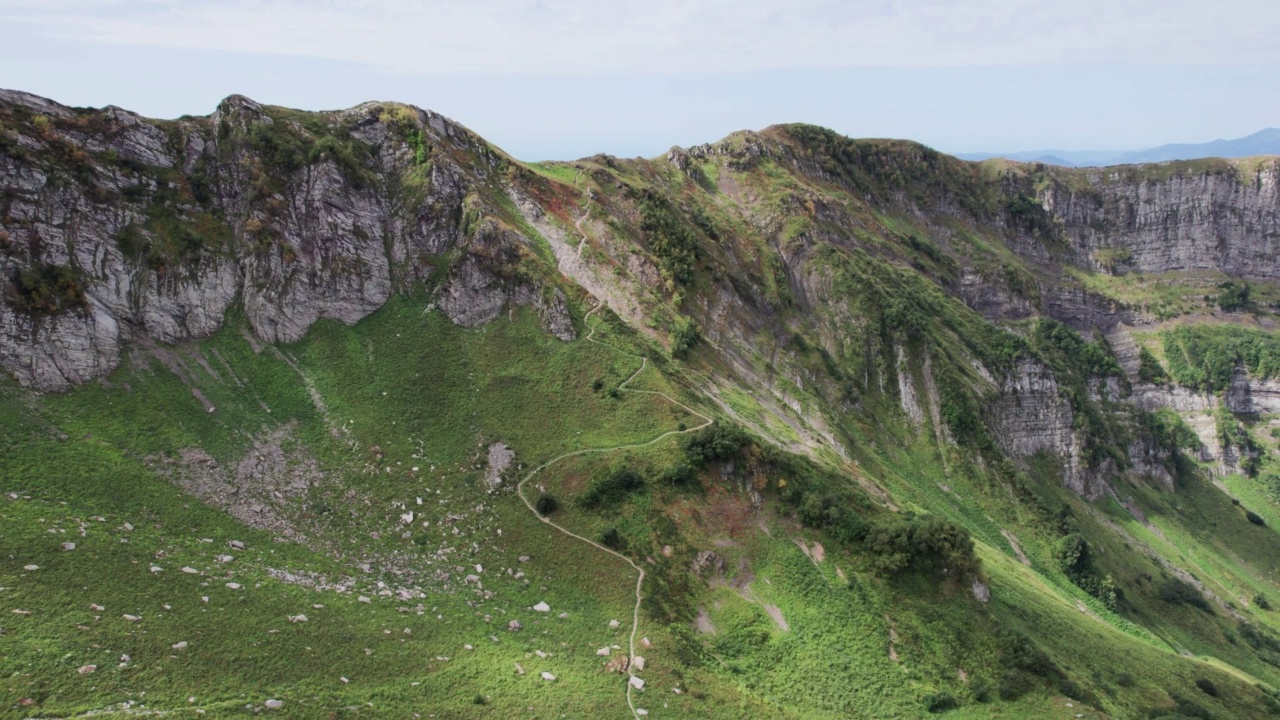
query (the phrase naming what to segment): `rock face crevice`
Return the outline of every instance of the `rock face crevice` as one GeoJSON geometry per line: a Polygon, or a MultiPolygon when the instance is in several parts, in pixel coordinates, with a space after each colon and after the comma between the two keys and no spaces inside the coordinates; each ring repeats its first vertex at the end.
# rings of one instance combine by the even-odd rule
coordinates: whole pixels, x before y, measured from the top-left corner
{"type": "Polygon", "coordinates": [[[0,91],[0,270],[4,281],[43,268],[65,269],[75,286],[53,288],[77,296],[67,307],[33,308],[0,301],[0,365],[26,386],[55,391],[102,376],[117,367],[122,344],[140,336],[171,344],[216,332],[233,306],[240,309],[256,335],[269,342],[296,342],[321,317],[352,324],[384,305],[393,293],[438,288],[440,308],[456,323],[470,327],[496,318],[508,303],[533,306],[549,332],[566,341],[576,337],[564,291],[541,281],[517,278],[511,270],[533,240],[493,219],[503,215],[479,188],[506,163],[477,137],[437,114],[405,106],[370,103],[347,111],[318,115],[324,126],[308,125],[238,95],[227,98],[210,117],[154,122],[117,108],[77,111],[25,93],[0,91]]]}

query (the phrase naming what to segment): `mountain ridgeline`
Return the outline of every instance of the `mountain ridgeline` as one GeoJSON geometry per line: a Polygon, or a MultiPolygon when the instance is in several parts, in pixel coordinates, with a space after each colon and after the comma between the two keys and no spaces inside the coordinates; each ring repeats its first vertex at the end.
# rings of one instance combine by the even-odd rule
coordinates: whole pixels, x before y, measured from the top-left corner
{"type": "Polygon", "coordinates": [[[23,651],[0,663],[1,703],[67,715],[146,698],[152,710],[188,707],[187,691],[210,673],[208,710],[230,716],[271,695],[300,718],[369,701],[387,714],[430,705],[458,718],[531,708],[574,716],[686,716],[979,717],[1268,717],[1280,707],[1280,537],[1280,340],[1280,159],[1200,160],[1092,169],[953,158],[908,141],[850,139],[811,125],[780,125],[643,160],[596,156],[572,162],[521,163],[444,116],[393,102],[311,114],[229,96],[210,116],[153,121],[120,109],[73,109],[23,92],[0,92],[0,492],[0,586],[23,651]],[[39,598],[82,593],[174,632],[207,633],[190,647],[139,639],[129,626],[66,617],[39,598]],[[258,541],[233,557],[191,535],[245,535],[258,541]],[[350,664],[340,686],[329,687],[329,669],[315,653],[350,664]],[[81,548],[59,549],[56,528],[79,528],[81,548]],[[204,626],[225,604],[244,627],[204,626]],[[172,680],[148,673],[171,661],[172,680]]]}

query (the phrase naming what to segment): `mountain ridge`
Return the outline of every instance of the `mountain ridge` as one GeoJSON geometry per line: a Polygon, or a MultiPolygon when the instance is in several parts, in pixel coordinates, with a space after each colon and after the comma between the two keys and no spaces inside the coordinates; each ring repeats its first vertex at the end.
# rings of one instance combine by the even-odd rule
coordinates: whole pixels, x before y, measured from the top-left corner
{"type": "Polygon", "coordinates": [[[643,160],[597,155],[571,162],[520,163],[443,115],[391,102],[311,114],[229,96],[207,117],[152,122],[118,109],[69,109],[33,96],[0,93],[0,443],[0,476],[14,488],[0,512],[16,538],[0,571],[22,621],[20,661],[32,684],[4,690],[53,714],[105,707],[144,689],[154,709],[179,708],[210,673],[210,707],[226,711],[281,694],[285,713],[338,712],[357,697],[395,710],[431,705],[464,717],[541,707],[572,715],[618,716],[634,706],[686,716],[917,716],[930,711],[1027,717],[1266,716],[1275,708],[1280,624],[1268,609],[1280,556],[1274,427],[1280,418],[1280,352],[1268,338],[1280,319],[1280,160],[1198,160],[1099,170],[960,160],[907,140],[854,140],[815,125],[776,125],[643,160]],[[54,622],[71,581],[167,635],[199,630],[198,654],[131,634],[129,622],[96,626],[93,647],[54,622]],[[546,531],[554,524],[623,556],[628,568],[546,531]],[[249,553],[225,554],[198,539],[252,533],[249,553]],[[636,614],[643,640],[627,653],[611,619],[636,614]],[[314,646],[347,669],[336,689],[314,690],[335,668],[313,666],[314,646]],[[48,519],[84,532],[75,551],[50,542],[48,519]],[[93,663],[106,691],[60,682],[78,667],[93,663]],[[245,624],[242,633],[220,632],[209,619],[245,624]],[[248,652],[271,673],[230,661],[248,652]],[[172,666],[173,688],[149,672],[172,666]],[[629,447],[605,458],[579,449],[629,447]]]}
{"type": "Polygon", "coordinates": [[[1170,143],[1144,150],[1130,151],[1086,151],[1046,150],[1006,152],[958,153],[956,157],[977,161],[1000,158],[1024,162],[1036,162],[1073,167],[1109,166],[1211,158],[1247,158],[1280,155],[1280,128],[1271,127],[1237,139],[1218,139],[1202,143],[1170,143]]]}

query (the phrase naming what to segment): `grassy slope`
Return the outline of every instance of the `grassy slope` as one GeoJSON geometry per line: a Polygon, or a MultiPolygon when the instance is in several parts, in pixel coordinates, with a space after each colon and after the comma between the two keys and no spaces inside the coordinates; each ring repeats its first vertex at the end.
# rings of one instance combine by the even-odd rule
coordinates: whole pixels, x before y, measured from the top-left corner
{"type": "MultiPolygon", "coordinates": [[[[0,708],[32,696],[43,714],[69,714],[128,700],[159,708],[204,707],[214,716],[243,715],[268,696],[285,698],[285,713],[383,716],[428,707],[450,716],[510,715],[532,705],[538,715],[620,716],[623,676],[603,673],[595,649],[626,640],[607,620],[630,615],[630,568],[557,535],[533,519],[509,491],[487,494],[481,485],[485,446],[501,439],[526,469],[567,450],[645,441],[690,419],[666,403],[610,390],[635,370],[635,361],[594,345],[551,341],[525,313],[472,331],[459,330],[415,300],[398,299],[352,329],[324,322],[294,346],[256,353],[234,320],[214,338],[173,351],[180,374],[141,350],[106,382],[47,397],[0,384],[0,475],[21,500],[0,499],[0,604],[9,651],[0,661],[0,708]],[[297,530],[330,540],[310,548],[249,529],[177,492],[148,466],[180,448],[200,447],[226,466],[245,456],[262,430],[291,422],[290,440],[328,474],[285,514],[297,530]],[[354,593],[312,591],[271,578],[267,568],[356,578],[354,593]],[[392,503],[423,496],[430,526],[402,539],[392,503]],[[380,597],[378,583],[423,587],[428,597],[405,602],[380,597]],[[364,575],[355,563],[390,558],[408,574],[364,575]],[[228,566],[213,561],[233,536],[250,548],[228,566]],[[456,581],[480,563],[489,599],[456,581]],[[549,617],[527,609],[543,599],[554,608],[549,617]],[[502,629],[512,616],[526,623],[521,634],[502,629]],[[73,553],[56,550],[68,536],[80,544],[73,553]],[[544,668],[561,678],[553,685],[536,678],[544,668]],[[191,385],[217,409],[206,413],[191,385]],[[75,674],[87,662],[100,666],[92,675],[75,674]]],[[[864,559],[806,527],[773,501],[757,512],[731,473],[704,476],[705,494],[653,486],[613,511],[585,512],[570,501],[589,481],[625,463],[652,477],[680,457],[673,442],[639,451],[574,459],[539,479],[565,502],[558,521],[592,536],[617,528],[634,557],[655,563],[640,633],[654,641],[641,705],[672,716],[920,716],[924,696],[948,692],[965,704],[955,717],[1071,717],[1085,709],[1047,688],[1017,699],[977,702],[978,687],[999,685],[1002,670],[993,631],[1014,627],[1035,640],[1091,702],[1117,717],[1136,717],[1186,696],[1221,717],[1262,716],[1246,672],[1273,683],[1276,672],[1231,638],[1233,621],[1161,603],[1137,578],[1158,571],[1100,518],[1104,518],[1237,596],[1275,591],[1273,537],[1251,526],[1207,537],[1203,530],[1230,521],[1231,506],[1201,482],[1172,497],[1138,487],[1134,493],[1162,537],[1106,503],[1096,515],[1059,489],[1051,467],[1030,476],[1044,506],[1070,505],[1093,544],[1107,549],[1102,564],[1129,591],[1129,605],[1112,614],[1062,576],[1050,559],[1057,532],[967,455],[904,423],[892,392],[863,394],[856,413],[837,409],[828,396],[785,380],[794,368],[775,368],[762,346],[750,349],[750,362],[810,412],[838,419],[854,463],[823,456],[833,467],[887,488],[897,505],[963,523],[979,544],[994,601],[983,607],[966,590],[915,577],[889,582],[864,570],[864,559]],[[723,582],[671,589],[698,549],[715,548],[730,568],[723,582]],[[718,632],[689,638],[689,616],[701,608],[718,632]],[[1229,661],[1233,668],[1175,656],[1170,647],[1229,661]],[[827,559],[817,563],[795,541],[825,543],[827,559]],[[1195,678],[1212,677],[1222,696],[1213,699],[1193,687],[1195,678]],[[1002,528],[1016,535],[1032,566],[1022,566],[1002,528]],[[767,613],[771,605],[787,620],[785,632],[767,613]]],[[[766,162],[749,175],[707,162],[702,172],[713,181],[735,175],[767,210],[812,192],[841,209],[852,222],[790,217],[788,243],[816,227],[841,244],[830,260],[851,292],[859,283],[906,296],[889,268],[916,267],[944,280],[954,268],[908,247],[907,237],[929,234],[911,217],[880,212],[766,162]]],[[[745,210],[664,169],[628,161],[617,170],[634,185],[679,195],[734,232],[706,257],[761,287],[771,312],[795,309],[776,259],[777,240],[753,228],[745,210]]],[[[956,252],[996,272],[1020,271],[1000,239],[956,227],[956,252]]],[[[801,439],[749,390],[730,386],[721,397],[734,412],[788,443],[801,439]]],[[[972,315],[948,315],[946,332],[929,338],[956,360],[970,354],[972,315]]],[[[855,348],[836,359],[870,386],[890,365],[855,348]]],[[[658,364],[635,385],[672,392],[691,377],[684,366],[658,364]]],[[[607,341],[652,355],[654,346],[614,326],[607,341]]],[[[567,166],[535,168],[561,183],[571,179],[567,166]]],[[[706,294],[711,282],[700,273],[693,289],[706,294]]],[[[932,296],[912,286],[912,303],[932,296]]]]}

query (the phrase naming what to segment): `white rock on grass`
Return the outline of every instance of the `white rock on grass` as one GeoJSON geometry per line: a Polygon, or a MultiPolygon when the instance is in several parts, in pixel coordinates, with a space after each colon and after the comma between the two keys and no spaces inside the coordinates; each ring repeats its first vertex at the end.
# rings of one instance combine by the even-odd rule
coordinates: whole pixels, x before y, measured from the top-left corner
{"type": "Polygon", "coordinates": [[[61,550],[66,551],[72,551],[76,549],[76,543],[72,542],[65,542],[60,545],[61,550]]]}
{"type": "Polygon", "coordinates": [[[540,673],[543,680],[549,681],[555,681],[556,677],[552,674],[548,672],[544,671],[540,673]]]}
{"type": "Polygon", "coordinates": [[[223,564],[231,562],[235,559],[234,556],[225,554],[220,554],[215,557],[215,562],[223,564]]]}
{"type": "Polygon", "coordinates": [[[184,649],[190,644],[186,641],[181,641],[170,646],[172,647],[170,648],[179,650],[184,649]]]}
{"type": "Polygon", "coordinates": [[[631,686],[638,690],[643,690],[645,684],[644,680],[636,676],[631,676],[628,681],[631,686]]]}
{"type": "Polygon", "coordinates": [[[94,603],[90,603],[88,608],[92,611],[99,612],[105,611],[105,607],[94,603]]]}
{"type": "Polygon", "coordinates": [[[615,629],[619,628],[621,624],[619,620],[615,619],[610,620],[608,625],[610,629],[615,629]]]}
{"type": "Polygon", "coordinates": [[[33,564],[28,564],[30,565],[25,565],[23,569],[26,571],[35,571],[40,569],[40,566],[33,564]]]}
{"type": "Polygon", "coordinates": [[[548,654],[543,651],[539,650],[535,650],[535,655],[536,655],[540,658],[544,659],[548,657],[548,654]]]}
{"type": "Polygon", "coordinates": [[[130,622],[136,622],[142,619],[138,616],[128,614],[123,614],[122,618],[130,622]]]}
{"type": "Polygon", "coordinates": [[[365,604],[371,603],[371,598],[362,595],[357,598],[358,602],[363,603],[367,603],[365,604]]]}
{"type": "Polygon", "coordinates": [[[77,671],[80,675],[86,675],[95,672],[98,666],[91,664],[79,667],[77,671]]]}
{"type": "Polygon", "coordinates": [[[297,614],[299,615],[289,616],[288,620],[292,623],[303,623],[308,622],[308,617],[304,614],[297,614]]]}
{"type": "Polygon", "coordinates": [[[517,674],[523,676],[525,672],[522,666],[518,662],[514,664],[517,674]]]}
{"type": "Polygon", "coordinates": [[[229,589],[233,590],[237,590],[242,587],[239,583],[229,582],[224,585],[229,589]]]}
{"type": "Polygon", "coordinates": [[[644,670],[645,666],[645,658],[642,656],[635,656],[632,661],[632,666],[634,670],[640,671],[644,670]]]}
{"type": "Polygon", "coordinates": [[[181,572],[188,574],[199,574],[200,571],[194,568],[187,566],[181,568],[181,572]]]}
{"type": "Polygon", "coordinates": [[[523,626],[518,620],[511,620],[508,624],[508,629],[513,632],[521,630],[523,626]]]}
{"type": "Polygon", "coordinates": [[[163,572],[163,568],[159,566],[153,565],[149,567],[152,574],[163,572]]]}
{"type": "Polygon", "coordinates": [[[271,709],[278,709],[284,706],[284,702],[276,699],[268,699],[264,704],[266,708],[271,709]]]}
{"type": "Polygon", "coordinates": [[[611,648],[607,646],[597,650],[595,655],[602,657],[608,657],[611,653],[611,648]]]}
{"type": "Polygon", "coordinates": [[[551,609],[549,605],[545,602],[540,602],[534,605],[532,609],[536,611],[545,613],[550,612],[551,609]]]}
{"type": "Polygon", "coordinates": [[[228,542],[228,546],[234,549],[239,550],[245,550],[245,545],[243,542],[236,540],[232,540],[228,542]]]}

